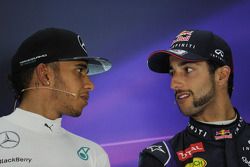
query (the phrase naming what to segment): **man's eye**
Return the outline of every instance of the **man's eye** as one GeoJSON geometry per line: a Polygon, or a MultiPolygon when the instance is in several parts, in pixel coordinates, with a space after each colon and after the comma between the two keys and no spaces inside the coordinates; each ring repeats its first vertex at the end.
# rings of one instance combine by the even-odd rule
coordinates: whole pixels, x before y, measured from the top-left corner
{"type": "Polygon", "coordinates": [[[77,71],[78,72],[82,74],[87,74],[88,72],[89,71],[85,68],[78,68],[77,71]]]}
{"type": "Polygon", "coordinates": [[[80,73],[84,70],[82,68],[78,68],[77,71],[78,72],[80,73]]]}
{"type": "Polygon", "coordinates": [[[193,69],[189,67],[185,67],[187,68],[185,69],[187,73],[189,73],[193,71],[193,69]]]}

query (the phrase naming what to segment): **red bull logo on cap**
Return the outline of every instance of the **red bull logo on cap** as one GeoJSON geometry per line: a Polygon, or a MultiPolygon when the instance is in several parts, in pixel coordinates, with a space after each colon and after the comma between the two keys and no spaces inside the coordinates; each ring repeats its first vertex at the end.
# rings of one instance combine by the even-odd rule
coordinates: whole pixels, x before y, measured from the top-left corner
{"type": "Polygon", "coordinates": [[[189,41],[189,39],[190,39],[193,32],[194,31],[183,31],[177,35],[176,38],[172,43],[172,45],[177,42],[180,42],[189,41]]]}

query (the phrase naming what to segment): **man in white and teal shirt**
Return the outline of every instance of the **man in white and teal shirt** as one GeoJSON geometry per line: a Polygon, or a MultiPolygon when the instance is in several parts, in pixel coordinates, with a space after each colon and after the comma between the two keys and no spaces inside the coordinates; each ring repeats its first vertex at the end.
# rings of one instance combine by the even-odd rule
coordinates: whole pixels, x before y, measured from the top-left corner
{"type": "Polygon", "coordinates": [[[110,167],[108,156],[106,152],[97,144],[89,140],[73,134],[69,132],[61,127],[61,119],[62,115],[67,115],[75,117],[80,116],[83,108],[88,104],[89,92],[93,90],[94,86],[88,76],[108,71],[111,67],[111,63],[106,59],[98,57],[88,57],[84,43],[81,41],[80,36],[71,31],[55,28],[48,28],[39,31],[33,34],[22,43],[15,54],[12,59],[10,79],[17,96],[17,108],[10,115],[0,118],[0,166],[9,167],[70,167],[110,167]]]}

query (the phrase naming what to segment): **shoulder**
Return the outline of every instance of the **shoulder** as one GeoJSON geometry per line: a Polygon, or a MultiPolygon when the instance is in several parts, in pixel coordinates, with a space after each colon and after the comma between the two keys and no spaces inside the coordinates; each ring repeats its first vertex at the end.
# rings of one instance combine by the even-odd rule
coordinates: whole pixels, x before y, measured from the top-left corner
{"type": "Polygon", "coordinates": [[[64,130],[64,134],[67,135],[68,139],[69,138],[75,143],[79,145],[81,145],[88,146],[97,151],[102,153],[106,153],[105,152],[101,146],[93,141],[83,137],[79,136],[68,131],[64,129],[62,130],[64,130]]]}
{"type": "Polygon", "coordinates": [[[170,163],[171,157],[171,148],[167,141],[163,141],[154,144],[146,148],[141,152],[140,157],[140,167],[149,166],[147,165],[142,165],[145,164],[149,164],[149,163],[153,165],[154,164],[160,166],[166,166],[170,163]]]}
{"type": "Polygon", "coordinates": [[[242,131],[241,135],[246,136],[249,138],[250,134],[250,124],[246,122],[245,125],[243,132],[242,131]]]}
{"type": "Polygon", "coordinates": [[[2,116],[4,117],[0,117],[0,131],[2,129],[6,129],[7,127],[7,129],[15,126],[14,125],[14,124],[8,120],[9,116],[2,116]]]}
{"type": "Polygon", "coordinates": [[[108,155],[104,149],[98,144],[90,140],[72,133],[64,129],[64,135],[66,135],[68,139],[69,137],[70,139],[74,145],[77,145],[81,147],[78,151],[79,152],[89,152],[90,155],[94,155],[93,156],[95,160],[94,161],[96,162],[97,166],[108,167],[110,166],[110,164],[109,160],[108,155]]]}
{"type": "Polygon", "coordinates": [[[169,141],[170,145],[174,148],[178,147],[181,142],[182,144],[182,142],[184,139],[187,133],[187,129],[185,129],[183,130],[172,137],[169,141]]]}
{"type": "Polygon", "coordinates": [[[236,130],[242,129],[244,131],[240,134],[247,134],[247,136],[249,136],[250,128],[250,123],[248,122],[240,116],[239,115],[240,118],[238,122],[237,120],[237,129],[236,130]],[[243,127],[245,128],[242,128],[243,127]]]}
{"type": "Polygon", "coordinates": [[[249,131],[250,129],[250,123],[246,122],[245,127],[245,129],[249,131]]]}

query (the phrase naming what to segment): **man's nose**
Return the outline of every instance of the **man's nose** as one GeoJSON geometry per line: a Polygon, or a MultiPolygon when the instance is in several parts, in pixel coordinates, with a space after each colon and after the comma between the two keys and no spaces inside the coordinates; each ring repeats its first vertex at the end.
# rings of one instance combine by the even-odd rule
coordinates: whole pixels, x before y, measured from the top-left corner
{"type": "Polygon", "coordinates": [[[85,76],[84,78],[84,82],[83,85],[84,83],[84,88],[90,90],[88,91],[93,91],[94,89],[94,85],[92,81],[90,80],[89,76],[85,76]]]}
{"type": "Polygon", "coordinates": [[[181,74],[176,74],[172,76],[171,83],[171,88],[174,90],[182,89],[184,84],[184,80],[181,74]]]}

